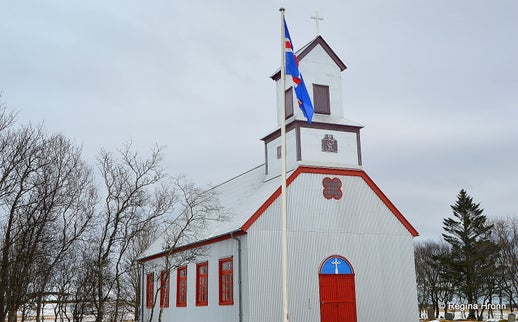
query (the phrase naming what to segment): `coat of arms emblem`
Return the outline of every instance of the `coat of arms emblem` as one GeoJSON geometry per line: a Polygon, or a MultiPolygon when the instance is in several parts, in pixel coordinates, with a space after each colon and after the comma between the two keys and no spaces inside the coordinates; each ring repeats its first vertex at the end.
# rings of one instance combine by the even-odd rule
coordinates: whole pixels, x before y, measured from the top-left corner
{"type": "Polygon", "coordinates": [[[326,134],[322,140],[322,152],[338,152],[337,141],[331,134],[326,134]]]}

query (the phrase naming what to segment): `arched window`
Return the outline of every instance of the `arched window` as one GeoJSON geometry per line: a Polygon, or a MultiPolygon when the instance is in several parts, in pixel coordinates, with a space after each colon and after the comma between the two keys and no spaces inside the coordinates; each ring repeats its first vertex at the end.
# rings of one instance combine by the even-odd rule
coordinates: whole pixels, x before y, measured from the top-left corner
{"type": "Polygon", "coordinates": [[[321,266],[320,270],[320,274],[354,274],[352,267],[348,261],[344,257],[335,255],[329,257],[325,260],[321,266]]]}

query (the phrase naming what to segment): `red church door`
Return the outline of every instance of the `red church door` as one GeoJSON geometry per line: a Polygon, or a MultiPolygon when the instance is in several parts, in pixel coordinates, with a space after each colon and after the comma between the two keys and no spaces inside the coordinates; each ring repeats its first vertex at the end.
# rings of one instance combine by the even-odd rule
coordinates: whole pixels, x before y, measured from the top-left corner
{"type": "Polygon", "coordinates": [[[322,266],[319,277],[320,291],[320,302],[321,322],[356,322],[356,311],[355,290],[354,275],[351,266],[343,257],[334,256],[327,259],[322,266]],[[342,265],[339,269],[339,265],[342,265]]]}

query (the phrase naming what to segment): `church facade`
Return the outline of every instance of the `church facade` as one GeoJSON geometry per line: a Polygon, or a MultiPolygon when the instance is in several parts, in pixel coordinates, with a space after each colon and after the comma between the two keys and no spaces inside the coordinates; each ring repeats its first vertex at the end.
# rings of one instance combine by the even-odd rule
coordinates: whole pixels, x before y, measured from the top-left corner
{"type": "MultiPolygon", "coordinates": [[[[413,239],[418,233],[362,168],[360,132],[362,126],[344,117],[342,95],[341,72],[347,68],[320,35],[298,52],[300,67],[315,107],[313,122],[308,124],[296,106],[291,87],[281,88],[280,71],[271,76],[277,84],[278,109],[286,107],[287,171],[289,320],[293,322],[329,322],[384,321],[413,322],[418,318],[413,247],[413,239]]],[[[268,322],[282,320],[282,308],[280,146],[280,128],[264,136],[265,160],[263,165],[246,172],[214,188],[218,194],[220,203],[233,213],[229,221],[211,223],[195,242],[181,246],[183,251],[200,247],[207,248],[204,256],[176,269],[163,269],[168,252],[160,238],[141,256],[143,321],[157,321],[160,312],[162,321],[207,321],[268,322]]]]}

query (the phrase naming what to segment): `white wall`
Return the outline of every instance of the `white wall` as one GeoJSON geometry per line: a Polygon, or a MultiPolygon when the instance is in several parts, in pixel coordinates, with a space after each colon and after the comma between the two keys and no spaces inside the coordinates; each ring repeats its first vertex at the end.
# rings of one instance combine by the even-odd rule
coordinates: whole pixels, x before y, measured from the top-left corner
{"type": "MultiPolygon", "coordinates": [[[[289,252],[290,322],[320,322],[320,306],[318,277],[320,265],[329,256],[340,255],[348,259],[355,271],[357,314],[358,322],[382,319],[386,321],[414,322],[418,319],[412,237],[410,233],[360,176],[308,174],[302,172],[288,188],[289,230],[289,252]],[[342,182],[343,197],[339,200],[326,200],[322,194],[322,179],[327,176],[339,178],[342,182]]],[[[242,236],[243,291],[243,322],[268,322],[281,320],[282,313],[280,227],[280,198],[276,199],[249,229],[246,236],[242,236]]],[[[212,245],[207,258],[209,262],[209,307],[195,307],[195,263],[188,266],[188,304],[186,308],[175,308],[176,272],[172,272],[170,308],[165,310],[164,321],[235,321],[239,320],[237,241],[230,239],[212,245]],[[234,306],[222,306],[218,305],[218,259],[234,255],[234,306]]]]}
{"type": "Polygon", "coordinates": [[[359,166],[357,133],[307,128],[301,128],[301,140],[304,144],[301,145],[301,154],[302,160],[309,162],[313,162],[333,164],[340,166],[351,166],[355,167],[359,166]],[[322,140],[326,134],[331,134],[336,141],[337,139],[338,152],[322,152],[322,140]]]}
{"type": "MultiPolygon", "coordinates": [[[[280,175],[281,171],[281,164],[280,159],[277,159],[277,147],[281,146],[281,141],[280,137],[275,139],[268,143],[266,147],[267,151],[267,156],[268,172],[267,179],[280,175]]],[[[296,158],[297,157],[296,148],[297,143],[296,138],[295,130],[293,130],[286,132],[286,161],[287,171],[290,171],[296,168],[298,165],[296,158]]]]}
{"type": "MultiPolygon", "coordinates": [[[[339,118],[344,116],[343,109],[341,74],[340,68],[336,64],[329,56],[320,45],[318,45],[300,61],[299,67],[311,99],[313,102],[313,97],[312,84],[329,85],[331,114],[332,117],[339,118]]],[[[280,81],[276,81],[277,105],[278,125],[280,125],[279,110],[284,105],[284,101],[281,102],[281,96],[282,94],[280,81]]],[[[294,94],[294,115],[299,116],[303,115],[295,100],[294,94]]],[[[293,84],[290,77],[287,77],[285,90],[294,85],[293,84]]]]}
{"type": "MultiPolygon", "coordinates": [[[[169,308],[164,308],[162,321],[239,321],[238,262],[237,241],[233,239],[228,239],[211,245],[208,250],[208,256],[199,259],[194,263],[188,264],[187,275],[187,307],[176,307],[177,272],[172,270],[170,278],[170,303],[169,308]],[[219,305],[219,283],[218,279],[219,275],[218,269],[219,259],[226,258],[233,255],[234,293],[234,305],[219,305]],[[208,261],[209,279],[208,293],[209,291],[208,306],[195,306],[196,282],[196,263],[208,261]]],[[[163,259],[157,259],[145,263],[145,274],[152,271],[159,277],[161,269],[160,263],[163,259]]],[[[156,304],[153,315],[153,321],[158,321],[159,308],[156,304]]],[[[151,313],[151,309],[144,309],[144,321],[148,321],[151,313]]],[[[243,250],[246,250],[246,236],[241,236],[243,250]]],[[[243,263],[243,270],[247,268],[246,261],[246,256],[242,256],[245,260],[243,263]]],[[[155,280],[155,291],[157,288],[158,282],[155,280]]]]}
{"type": "MultiPolygon", "coordinates": [[[[343,184],[343,196],[341,200],[327,200],[322,195],[322,180],[326,175],[302,174],[288,187],[289,213],[289,258],[290,322],[320,321],[320,312],[318,280],[318,271],[323,261],[329,256],[340,255],[348,259],[355,270],[357,314],[358,321],[374,321],[380,318],[387,321],[414,322],[418,319],[412,236],[407,230],[360,177],[332,176],[340,178],[343,184]]],[[[251,308],[250,322],[280,320],[281,306],[280,207],[278,199],[271,206],[248,231],[249,244],[251,248],[249,252],[249,267],[263,267],[250,276],[250,301],[255,304],[251,308]]]]}

